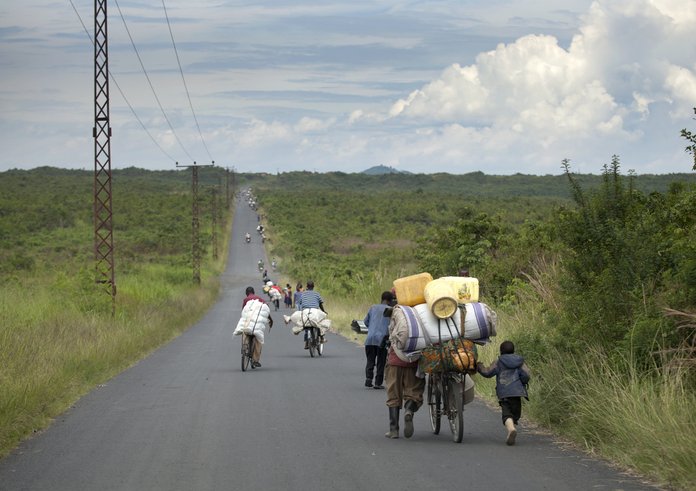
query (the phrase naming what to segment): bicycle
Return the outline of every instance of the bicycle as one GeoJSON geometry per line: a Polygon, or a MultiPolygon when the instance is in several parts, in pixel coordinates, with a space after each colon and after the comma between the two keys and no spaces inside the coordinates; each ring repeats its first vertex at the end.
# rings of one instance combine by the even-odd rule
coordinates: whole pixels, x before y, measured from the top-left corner
{"type": "Polygon", "coordinates": [[[431,428],[434,434],[439,434],[440,428],[440,421],[442,414],[447,417],[454,442],[459,443],[463,440],[463,413],[465,401],[466,377],[466,372],[472,370],[475,365],[474,355],[470,351],[473,347],[472,343],[461,338],[461,334],[455,326],[450,326],[448,321],[444,321],[452,342],[443,344],[442,339],[441,323],[438,319],[438,342],[435,354],[436,367],[427,373],[427,400],[431,423],[431,428]],[[471,347],[466,347],[467,342],[471,347]]]}
{"type": "Polygon", "coordinates": [[[309,351],[310,357],[314,357],[315,353],[319,356],[323,356],[323,344],[321,341],[320,331],[319,328],[310,326],[305,326],[304,329],[307,334],[307,340],[309,347],[309,351]]]}
{"type": "Polygon", "coordinates": [[[242,371],[246,371],[251,365],[252,370],[255,368],[252,361],[253,353],[256,340],[255,336],[251,335],[242,335],[241,352],[241,367],[242,371]]]}
{"type": "Polygon", "coordinates": [[[427,402],[429,406],[429,411],[431,424],[431,428],[434,434],[439,434],[440,430],[440,421],[442,414],[447,417],[454,442],[459,443],[463,440],[463,423],[464,393],[465,373],[447,372],[431,373],[427,374],[427,402]]]}

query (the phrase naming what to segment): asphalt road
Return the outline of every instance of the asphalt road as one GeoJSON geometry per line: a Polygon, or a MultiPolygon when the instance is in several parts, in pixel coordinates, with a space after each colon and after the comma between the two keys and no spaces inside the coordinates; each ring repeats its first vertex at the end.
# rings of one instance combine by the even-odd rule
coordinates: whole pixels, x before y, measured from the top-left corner
{"type": "Polygon", "coordinates": [[[5,490],[327,490],[443,490],[447,489],[582,490],[628,490],[653,489],[601,462],[556,443],[551,436],[521,427],[515,446],[506,447],[499,413],[477,401],[466,407],[463,444],[453,443],[444,419],[440,436],[430,433],[427,411],[419,411],[414,419],[416,431],[411,439],[388,440],[383,434],[389,429],[384,390],[364,389],[364,348],[330,333],[323,358],[310,358],[300,336],[294,336],[282,321],[281,312],[271,312],[277,324],[267,336],[259,369],[243,372],[240,368],[240,338],[231,335],[239,315],[246,285],[262,288],[256,264],[264,254],[256,229],[256,213],[243,204],[237,208],[221,298],[205,317],[176,339],[80,400],[48,429],[22,445],[0,463],[0,489],[5,490]],[[243,243],[244,232],[252,232],[252,244],[243,243]]]}

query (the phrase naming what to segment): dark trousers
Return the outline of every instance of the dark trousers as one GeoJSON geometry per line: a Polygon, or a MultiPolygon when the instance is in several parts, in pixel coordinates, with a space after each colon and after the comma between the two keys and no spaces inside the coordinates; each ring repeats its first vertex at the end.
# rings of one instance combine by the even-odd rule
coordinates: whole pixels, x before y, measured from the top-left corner
{"type": "Polygon", "coordinates": [[[499,404],[502,410],[502,421],[504,425],[506,419],[511,418],[516,425],[521,416],[521,405],[522,407],[521,397],[510,397],[499,400],[499,404]]]}
{"type": "Polygon", "coordinates": [[[365,351],[367,360],[366,367],[366,380],[372,381],[374,376],[374,385],[382,385],[384,378],[384,372],[387,355],[387,349],[379,346],[371,345],[365,345],[365,351]],[[375,372],[375,365],[376,367],[376,375],[375,372]]]}

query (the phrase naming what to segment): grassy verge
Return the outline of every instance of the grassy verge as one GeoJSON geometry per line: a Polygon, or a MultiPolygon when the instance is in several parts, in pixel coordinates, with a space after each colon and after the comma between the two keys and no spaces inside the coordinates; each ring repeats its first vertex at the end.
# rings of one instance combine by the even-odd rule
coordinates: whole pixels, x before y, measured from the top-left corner
{"type": "MultiPolygon", "coordinates": [[[[96,385],[104,382],[178,334],[202,315],[218,296],[217,280],[207,280],[201,288],[150,281],[155,272],[150,272],[148,283],[141,278],[124,278],[119,285],[118,307],[116,319],[102,311],[85,312],[81,304],[55,294],[55,290],[49,282],[34,284],[22,283],[0,289],[0,302],[3,313],[0,323],[0,365],[4,368],[0,374],[0,456],[7,454],[22,438],[48,425],[53,418],[96,385]]],[[[98,297],[93,303],[101,303],[98,297]]]]}
{"type": "MultiPolygon", "coordinates": [[[[641,372],[636,370],[630,360],[617,360],[608,353],[589,348],[583,356],[572,356],[552,348],[546,341],[552,329],[535,311],[518,309],[499,312],[498,336],[493,344],[479,350],[479,358],[486,364],[497,358],[499,343],[508,338],[516,343],[516,351],[527,358],[533,377],[530,383],[530,402],[523,404],[523,417],[550,429],[580,446],[589,452],[642,475],[671,489],[696,489],[696,448],[693,444],[693,435],[696,428],[696,395],[689,387],[689,372],[683,368],[666,371],[648,370],[641,372]]],[[[489,401],[495,401],[494,380],[477,377],[477,395],[489,401]]]]}
{"type": "Polygon", "coordinates": [[[224,269],[225,253],[217,262],[205,261],[202,265],[202,285],[193,285],[190,264],[137,263],[125,264],[117,280],[116,316],[111,317],[111,297],[102,291],[95,291],[91,270],[68,274],[62,271],[4,278],[0,286],[0,410],[0,457],[4,456],[24,438],[48,426],[52,419],[64,411],[80,397],[133,364],[195,323],[216,300],[219,292],[219,273],[224,269]]]}

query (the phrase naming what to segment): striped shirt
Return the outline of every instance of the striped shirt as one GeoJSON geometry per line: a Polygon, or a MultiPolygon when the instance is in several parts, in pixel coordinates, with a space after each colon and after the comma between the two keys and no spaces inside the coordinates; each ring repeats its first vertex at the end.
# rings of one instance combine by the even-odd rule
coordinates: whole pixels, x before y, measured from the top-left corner
{"type": "Polygon", "coordinates": [[[319,293],[313,290],[306,290],[301,293],[299,300],[297,304],[297,309],[300,310],[310,308],[320,308],[320,304],[323,303],[323,299],[319,293]]]}

